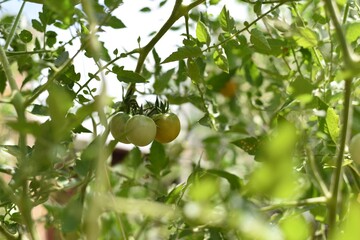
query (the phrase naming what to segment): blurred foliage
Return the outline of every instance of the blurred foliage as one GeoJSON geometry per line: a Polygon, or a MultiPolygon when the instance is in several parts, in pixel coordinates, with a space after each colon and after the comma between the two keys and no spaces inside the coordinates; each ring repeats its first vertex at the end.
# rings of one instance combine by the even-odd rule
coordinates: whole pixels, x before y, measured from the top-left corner
{"type": "MultiPolygon", "coordinates": [[[[178,21],[175,13],[162,28],[176,33],[183,43],[162,59],[152,45],[140,45],[140,37],[148,34],[145,22],[139,32],[139,48],[129,51],[110,47],[101,37],[111,27],[115,32],[127,27],[115,10],[129,6],[121,0],[89,1],[29,1],[43,4],[37,18],[31,19],[26,27],[17,24],[16,16],[0,15],[0,44],[6,46],[4,50],[12,73],[18,79],[19,91],[23,101],[19,112],[15,90],[8,87],[10,81],[4,58],[0,67],[0,174],[0,235],[9,240],[23,237],[38,239],[35,228],[41,223],[59,239],[328,239],[330,215],[333,205],[327,191],[332,189],[337,156],[340,146],[342,114],[345,107],[343,98],[345,77],[352,77],[350,136],[360,133],[359,71],[349,71],[345,63],[341,43],[326,8],[329,1],[233,1],[247,10],[246,21],[240,21],[230,7],[222,5],[220,1],[189,1],[193,4],[180,6],[176,0],[174,12],[190,11],[178,21]],[[166,101],[181,119],[182,131],[177,140],[165,145],[154,141],[149,148],[132,147],[116,159],[116,150],[122,147],[108,135],[108,120],[117,110],[138,107],[136,100],[150,103],[155,96],[166,101]],[[106,84],[105,78],[115,82],[119,95],[111,96],[102,90],[106,84]],[[40,205],[46,209],[46,214],[37,219],[31,219],[31,209],[40,205]],[[127,69],[118,60],[138,60],[136,70],[127,69]],[[89,59],[95,64],[84,69],[77,65],[79,57],[89,59]],[[69,39],[63,40],[62,31],[69,31],[69,39]],[[209,9],[216,9],[216,14],[209,14],[209,9]]],[[[334,239],[358,239],[360,209],[360,170],[345,148],[336,215],[337,224],[334,239]]],[[[342,16],[344,38],[354,54],[360,54],[360,7],[356,1],[333,1],[342,16]]],[[[140,14],[152,14],[155,10],[146,1],[139,8],[140,14]]],[[[164,0],[157,3],[159,9],[173,2],[164,0]]],[[[158,31],[151,40],[156,43],[161,37],[158,31]]]]}

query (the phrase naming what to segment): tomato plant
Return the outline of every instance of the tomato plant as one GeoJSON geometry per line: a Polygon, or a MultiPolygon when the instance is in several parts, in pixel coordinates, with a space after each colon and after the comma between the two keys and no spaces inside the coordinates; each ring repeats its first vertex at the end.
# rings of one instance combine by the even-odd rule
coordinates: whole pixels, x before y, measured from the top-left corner
{"type": "Polygon", "coordinates": [[[179,135],[181,127],[180,121],[177,115],[173,113],[167,113],[163,114],[158,114],[152,117],[156,125],[157,129],[155,140],[161,143],[168,143],[172,141],[179,135]]]}
{"type": "Polygon", "coordinates": [[[73,0],[53,1],[31,0],[0,0],[0,239],[172,239],[357,239],[360,234],[360,171],[359,167],[360,97],[360,9],[358,1],[348,0],[275,0],[267,1],[233,0],[177,0],[171,1],[73,0]]]}

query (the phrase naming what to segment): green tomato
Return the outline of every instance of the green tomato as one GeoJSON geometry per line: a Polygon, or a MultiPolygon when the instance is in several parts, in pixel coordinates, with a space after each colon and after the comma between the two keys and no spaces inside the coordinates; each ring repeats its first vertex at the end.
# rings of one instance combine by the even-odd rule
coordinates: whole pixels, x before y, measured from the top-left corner
{"type": "Polygon", "coordinates": [[[153,117],[153,121],[154,120],[157,127],[157,131],[156,135],[155,140],[161,143],[168,143],[172,141],[179,135],[181,126],[180,121],[177,115],[173,113],[168,113],[164,114],[158,114],[154,116],[153,117]]]}
{"type": "Polygon", "coordinates": [[[110,128],[110,131],[115,140],[120,141],[118,142],[126,143],[126,144],[130,143],[128,139],[126,137],[125,127],[126,123],[130,117],[128,114],[124,113],[119,113],[115,115],[114,115],[111,120],[109,124],[110,128]]]}
{"type": "Polygon", "coordinates": [[[355,134],[357,135],[353,136],[350,142],[349,149],[349,151],[353,160],[359,164],[360,164],[360,134],[355,134]]]}
{"type": "Polygon", "coordinates": [[[156,133],[156,125],[152,119],[146,116],[142,115],[136,115],[132,117],[126,122],[125,130],[127,139],[127,140],[133,144],[137,146],[145,146],[149,144],[155,139],[156,133]]]}

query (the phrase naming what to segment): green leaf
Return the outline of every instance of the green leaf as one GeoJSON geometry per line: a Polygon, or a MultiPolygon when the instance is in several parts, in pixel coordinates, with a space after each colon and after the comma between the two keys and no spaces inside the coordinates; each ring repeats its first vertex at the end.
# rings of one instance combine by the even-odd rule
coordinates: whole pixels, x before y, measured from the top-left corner
{"type": "Polygon", "coordinates": [[[151,12],[151,9],[148,7],[143,7],[143,8],[139,10],[142,12],[151,12]]]}
{"type": "Polygon", "coordinates": [[[333,108],[329,107],[327,110],[326,115],[326,123],[329,134],[334,143],[337,143],[340,131],[339,124],[339,117],[338,115],[333,108]]]}
{"type": "Polygon", "coordinates": [[[314,90],[314,86],[306,79],[301,77],[299,77],[294,80],[294,81],[290,83],[289,88],[289,92],[292,96],[305,103],[310,102],[312,99],[312,91],[314,90]]]}
{"type": "Polygon", "coordinates": [[[46,45],[50,47],[50,48],[53,47],[56,42],[57,33],[53,31],[47,31],[45,35],[46,37],[46,45]]]}
{"type": "Polygon", "coordinates": [[[168,204],[174,204],[179,200],[183,193],[185,188],[186,188],[187,183],[181,183],[171,190],[169,194],[165,197],[165,202],[168,204]]]}
{"type": "Polygon", "coordinates": [[[55,15],[56,18],[64,23],[66,24],[64,25],[69,25],[74,18],[75,7],[71,0],[64,0],[60,1],[56,0],[47,0],[43,3],[52,11],[51,15],[55,15]]]}
{"type": "Polygon", "coordinates": [[[207,172],[218,176],[219,177],[226,179],[229,183],[232,191],[233,190],[236,191],[241,189],[241,181],[239,177],[235,175],[225,171],[216,169],[208,169],[207,172]]]}
{"type": "MultiPolygon", "coordinates": [[[[15,145],[0,145],[0,148],[4,150],[9,154],[17,158],[19,158],[22,154],[20,149],[19,146],[15,145]]],[[[28,153],[31,152],[31,147],[27,146],[27,149],[26,149],[28,153]]]]}
{"type": "Polygon", "coordinates": [[[314,31],[309,28],[302,27],[298,27],[295,31],[293,37],[297,44],[302,47],[305,48],[311,48],[317,46],[318,42],[318,36],[314,31]]]}
{"type": "Polygon", "coordinates": [[[33,106],[33,110],[32,108],[31,113],[36,115],[43,116],[48,116],[49,114],[49,110],[48,106],[41,105],[37,104],[34,104],[33,106]]]}
{"type": "Polygon", "coordinates": [[[223,51],[215,50],[213,56],[214,61],[217,66],[222,70],[227,73],[229,73],[229,65],[228,61],[226,57],[222,52],[223,51]]]}
{"type": "Polygon", "coordinates": [[[173,75],[175,71],[175,69],[173,68],[169,70],[162,74],[158,77],[155,80],[155,82],[153,86],[156,94],[159,94],[163,92],[168,86],[168,84],[173,75]]]}
{"type": "Polygon", "coordinates": [[[200,21],[197,22],[196,32],[196,36],[199,41],[203,43],[206,43],[206,45],[209,45],[211,40],[210,35],[204,23],[200,21]]]}
{"type": "Polygon", "coordinates": [[[197,62],[192,59],[189,58],[187,62],[188,74],[191,80],[197,83],[201,80],[202,76],[201,75],[200,69],[197,63],[197,62]]]}
{"type": "Polygon", "coordinates": [[[25,30],[22,30],[20,34],[19,35],[19,36],[22,42],[23,41],[24,43],[28,43],[31,42],[32,38],[32,34],[31,32],[24,29],[25,30]]]}
{"type": "Polygon", "coordinates": [[[159,177],[162,171],[167,167],[168,163],[168,159],[166,155],[164,146],[156,141],[154,141],[151,146],[149,158],[150,164],[148,167],[148,168],[154,175],[159,177]]]}
{"type": "Polygon", "coordinates": [[[85,56],[90,57],[88,58],[93,58],[97,61],[101,59],[106,61],[110,61],[110,57],[107,49],[104,42],[97,40],[98,36],[96,36],[92,39],[91,44],[89,44],[82,39],[82,44],[84,44],[85,48],[84,47],[85,52],[85,56]]]}
{"type": "Polygon", "coordinates": [[[247,137],[249,138],[245,138],[239,139],[235,141],[231,142],[231,143],[240,148],[246,152],[250,155],[255,155],[257,152],[260,141],[258,138],[252,137],[247,137]]]}
{"type": "Polygon", "coordinates": [[[253,44],[255,48],[257,48],[261,49],[266,52],[270,52],[271,48],[267,40],[264,35],[260,30],[256,29],[252,29],[251,32],[250,40],[253,44]]]}
{"type": "Polygon", "coordinates": [[[345,30],[346,28],[346,37],[347,41],[351,43],[357,40],[360,36],[360,22],[354,22],[347,24],[345,30]]]}
{"type": "Polygon", "coordinates": [[[71,88],[73,87],[74,83],[80,80],[81,76],[81,74],[79,73],[77,73],[76,74],[74,65],[70,65],[67,69],[58,76],[57,79],[59,82],[68,86],[71,88]]]}
{"type": "Polygon", "coordinates": [[[175,52],[174,52],[161,63],[166,63],[170,62],[177,61],[189,58],[193,58],[198,57],[202,55],[202,51],[200,47],[196,46],[183,46],[185,47],[181,47],[175,52]]]}
{"type": "Polygon", "coordinates": [[[56,67],[59,67],[65,63],[69,58],[69,52],[67,51],[63,51],[65,52],[60,53],[58,57],[55,59],[54,63],[56,67]]]}
{"type": "Polygon", "coordinates": [[[44,32],[44,27],[38,20],[34,19],[32,21],[32,27],[36,30],[40,32],[44,32]]]}
{"type": "Polygon", "coordinates": [[[115,66],[112,68],[113,74],[114,72],[117,76],[117,78],[120,82],[131,83],[145,83],[146,81],[146,79],[139,74],[133,71],[128,70],[124,70],[123,67],[115,66]]]}
{"type": "Polygon", "coordinates": [[[77,197],[72,199],[71,200],[65,207],[61,213],[60,222],[61,220],[61,230],[65,233],[73,232],[77,230],[80,226],[82,217],[83,205],[80,198],[77,197]]]}
{"type": "Polygon", "coordinates": [[[226,8],[226,6],[225,5],[222,9],[221,14],[220,12],[219,19],[220,25],[223,31],[230,32],[232,32],[235,28],[234,29],[235,23],[234,19],[230,16],[229,12],[226,8]]]}
{"type": "Polygon", "coordinates": [[[104,26],[108,26],[114,28],[114,29],[118,29],[125,28],[126,27],[124,23],[121,20],[114,16],[111,16],[108,21],[107,20],[105,24],[104,22],[104,26]]]}

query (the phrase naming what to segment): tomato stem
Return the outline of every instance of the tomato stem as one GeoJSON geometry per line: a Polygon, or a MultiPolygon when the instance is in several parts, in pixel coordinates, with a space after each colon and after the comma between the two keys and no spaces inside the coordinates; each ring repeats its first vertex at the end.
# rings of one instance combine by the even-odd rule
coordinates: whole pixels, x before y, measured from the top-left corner
{"type": "MultiPolygon", "coordinates": [[[[198,0],[188,5],[182,5],[182,0],[176,0],[171,14],[167,21],[164,24],[157,33],[144,47],[140,48],[139,52],[139,56],[136,67],[135,72],[140,74],[145,61],[147,56],[154,47],[156,44],[163,36],[173,25],[178,19],[182,17],[187,15],[189,11],[204,2],[206,1],[204,0],[198,0]]],[[[136,89],[136,84],[132,82],[129,86],[125,95],[125,99],[129,98],[131,96],[135,93],[136,89]]]]}

